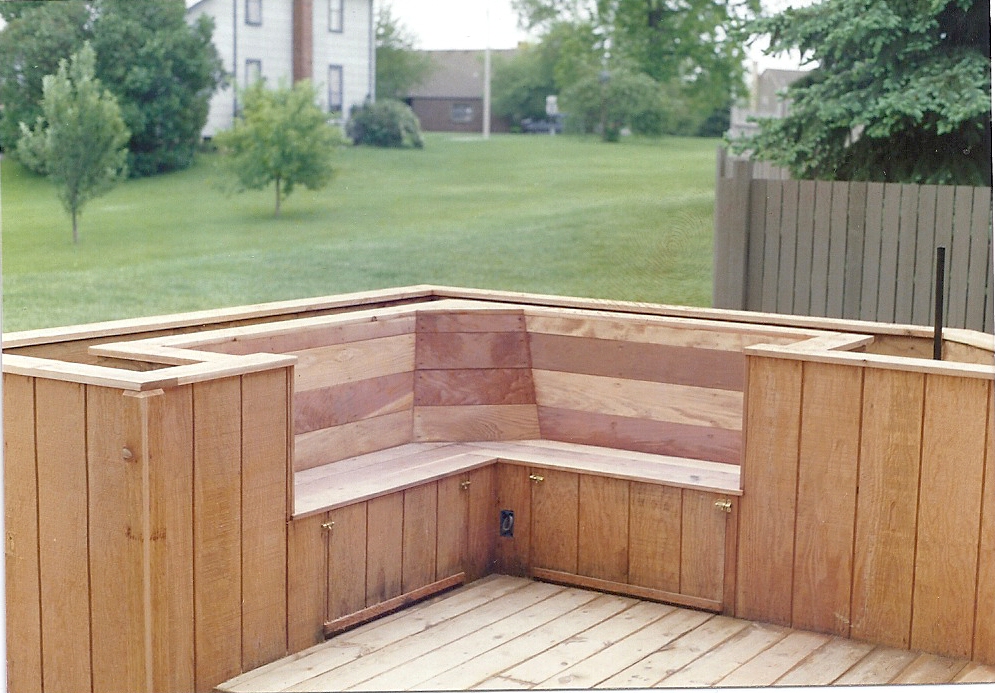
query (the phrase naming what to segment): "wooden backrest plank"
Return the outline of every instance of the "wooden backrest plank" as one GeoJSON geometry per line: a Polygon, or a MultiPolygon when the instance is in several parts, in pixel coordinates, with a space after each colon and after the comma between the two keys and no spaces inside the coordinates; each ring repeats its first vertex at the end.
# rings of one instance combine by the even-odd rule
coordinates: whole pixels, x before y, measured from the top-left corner
{"type": "Polygon", "coordinates": [[[42,690],[42,655],[39,570],[38,501],[35,431],[35,379],[4,373],[2,377],[3,409],[4,509],[5,513],[7,685],[13,690],[42,690]]]}
{"type": "Polygon", "coordinates": [[[415,341],[414,335],[404,334],[395,336],[343,344],[337,344],[291,353],[298,358],[295,370],[295,391],[301,392],[398,373],[414,371],[415,341]]]}
{"type": "Polygon", "coordinates": [[[299,434],[396,413],[410,411],[413,405],[414,391],[414,371],[406,371],[381,377],[372,377],[357,381],[310,390],[296,392],[294,396],[294,432],[299,434]]]}
{"type": "Polygon", "coordinates": [[[441,406],[417,407],[414,412],[413,433],[412,439],[416,441],[461,441],[530,439],[540,437],[537,406],[530,404],[515,405],[441,406]]]}
{"type": "Polygon", "coordinates": [[[291,406],[287,399],[289,368],[242,376],[241,393],[242,441],[241,503],[242,513],[241,541],[242,601],[242,670],[247,671],[285,655],[287,651],[286,571],[287,555],[286,523],[289,516],[287,505],[288,422],[291,406]]]}
{"type": "Polygon", "coordinates": [[[803,367],[802,417],[799,456],[792,622],[793,627],[847,636],[849,632],[850,589],[852,574],[853,527],[857,489],[857,462],[859,450],[863,369],[826,364],[806,363],[803,367]]]}
{"type": "Polygon", "coordinates": [[[232,586],[241,584],[241,380],[237,377],[195,384],[193,392],[195,421],[194,428],[194,578],[196,691],[208,691],[218,683],[241,673],[242,655],[241,590],[232,586]]]}
{"type": "Polygon", "coordinates": [[[413,411],[401,411],[306,433],[295,435],[294,470],[300,471],[351,457],[412,442],[413,411]]]}
{"type": "Polygon", "coordinates": [[[414,373],[414,407],[536,404],[535,393],[530,368],[484,368],[480,369],[465,369],[419,370],[414,373]]]}
{"type": "Polygon", "coordinates": [[[52,690],[91,690],[89,576],[87,530],[88,520],[85,387],[79,384],[38,379],[35,384],[38,487],[39,566],[41,595],[43,686],[52,690]]]}
{"type": "Polygon", "coordinates": [[[988,384],[984,381],[927,374],[923,434],[919,516],[918,520],[911,647],[952,657],[967,658],[971,656],[974,622],[982,487],[984,479],[984,449],[986,438],[988,384]]]}

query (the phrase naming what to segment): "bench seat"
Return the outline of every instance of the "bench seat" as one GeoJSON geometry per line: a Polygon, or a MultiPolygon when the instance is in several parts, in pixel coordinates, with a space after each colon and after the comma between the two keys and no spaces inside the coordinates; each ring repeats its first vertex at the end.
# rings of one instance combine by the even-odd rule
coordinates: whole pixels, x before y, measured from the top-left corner
{"type": "Polygon", "coordinates": [[[338,461],[295,473],[294,479],[295,504],[294,517],[299,518],[331,510],[410,488],[498,462],[574,472],[741,496],[739,469],[737,465],[547,440],[510,441],[410,443],[338,461]]]}

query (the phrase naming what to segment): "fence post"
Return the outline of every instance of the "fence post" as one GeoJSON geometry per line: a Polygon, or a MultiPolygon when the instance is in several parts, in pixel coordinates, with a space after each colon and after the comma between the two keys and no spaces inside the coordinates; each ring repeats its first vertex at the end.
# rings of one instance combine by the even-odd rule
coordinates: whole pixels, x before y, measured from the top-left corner
{"type": "Polygon", "coordinates": [[[750,186],[754,164],[749,161],[732,161],[732,177],[723,175],[729,162],[725,159],[724,152],[720,152],[717,167],[719,171],[716,181],[714,223],[713,256],[713,307],[740,310],[746,309],[747,301],[746,288],[750,208],[750,186]]]}

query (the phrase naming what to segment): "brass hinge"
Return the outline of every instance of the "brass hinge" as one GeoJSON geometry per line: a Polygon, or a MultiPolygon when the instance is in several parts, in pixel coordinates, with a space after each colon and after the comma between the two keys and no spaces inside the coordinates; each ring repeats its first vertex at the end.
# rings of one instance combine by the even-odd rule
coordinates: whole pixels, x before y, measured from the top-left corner
{"type": "Polygon", "coordinates": [[[336,523],[333,521],[328,521],[321,524],[321,528],[327,531],[331,531],[336,523]]]}
{"type": "Polygon", "coordinates": [[[721,499],[715,502],[715,507],[727,513],[731,513],[732,507],[732,501],[729,499],[721,499]]]}
{"type": "Polygon", "coordinates": [[[530,474],[528,478],[535,483],[540,483],[544,481],[544,477],[540,475],[534,474],[530,474]]]}

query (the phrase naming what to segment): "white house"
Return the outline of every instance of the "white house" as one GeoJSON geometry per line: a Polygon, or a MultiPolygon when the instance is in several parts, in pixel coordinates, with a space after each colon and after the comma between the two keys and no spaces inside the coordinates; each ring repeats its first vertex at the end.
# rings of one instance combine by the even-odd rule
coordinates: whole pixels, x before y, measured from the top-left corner
{"type": "Polygon", "coordinates": [[[187,20],[192,23],[205,14],[214,19],[214,43],[226,69],[232,76],[232,84],[219,90],[212,99],[208,118],[203,135],[207,137],[230,127],[238,110],[237,91],[262,78],[275,87],[282,80],[288,84],[303,79],[311,79],[318,92],[321,106],[331,113],[339,112],[347,116],[352,105],[361,103],[375,93],[375,56],[373,0],[187,0],[187,20]]]}

